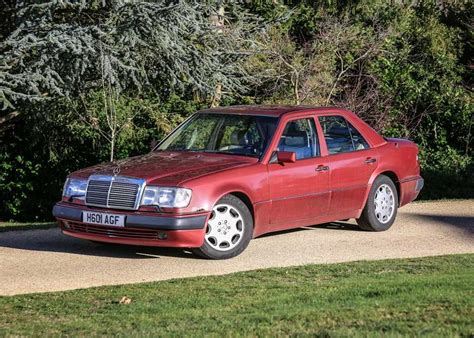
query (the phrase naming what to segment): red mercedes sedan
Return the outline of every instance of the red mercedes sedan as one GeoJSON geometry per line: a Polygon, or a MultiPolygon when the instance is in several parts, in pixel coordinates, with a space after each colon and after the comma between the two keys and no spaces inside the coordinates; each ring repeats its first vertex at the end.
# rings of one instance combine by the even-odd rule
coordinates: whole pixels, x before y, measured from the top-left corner
{"type": "Polygon", "coordinates": [[[371,231],[383,231],[389,229],[396,219],[397,208],[415,200],[425,183],[421,177],[417,146],[408,140],[384,138],[351,112],[343,109],[331,107],[277,106],[230,106],[210,109],[196,112],[165,138],[148,154],[91,167],[71,173],[65,182],[62,200],[54,206],[53,213],[65,235],[94,241],[138,245],[191,248],[196,254],[206,258],[223,259],[233,257],[244,251],[252,238],[274,231],[354,218],[361,229],[371,231]]]}

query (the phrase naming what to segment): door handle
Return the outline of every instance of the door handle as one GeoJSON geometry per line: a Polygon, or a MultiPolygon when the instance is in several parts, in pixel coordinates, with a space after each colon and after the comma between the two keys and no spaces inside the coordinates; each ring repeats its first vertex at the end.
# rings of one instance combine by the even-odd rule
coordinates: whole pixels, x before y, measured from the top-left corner
{"type": "Polygon", "coordinates": [[[319,166],[315,168],[316,173],[317,172],[328,171],[330,169],[329,166],[319,165],[319,166]]]}
{"type": "Polygon", "coordinates": [[[366,164],[371,164],[376,162],[376,159],[374,158],[367,158],[365,161],[366,164]]]}

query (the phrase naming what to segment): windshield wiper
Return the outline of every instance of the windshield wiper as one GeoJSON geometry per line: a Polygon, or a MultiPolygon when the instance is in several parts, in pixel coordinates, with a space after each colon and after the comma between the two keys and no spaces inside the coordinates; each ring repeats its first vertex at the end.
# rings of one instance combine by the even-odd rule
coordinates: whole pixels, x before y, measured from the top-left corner
{"type": "Polygon", "coordinates": [[[177,152],[198,152],[203,150],[188,149],[184,148],[176,148],[174,149],[163,149],[163,151],[167,151],[172,152],[176,151],[177,152]]]}
{"type": "Polygon", "coordinates": [[[258,155],[239,153],[230,152],[214,150],[204,150],[201,152],[210,153],[222,154],[231,155],[241,156],[254,157],[259,157],[258,155]]]}

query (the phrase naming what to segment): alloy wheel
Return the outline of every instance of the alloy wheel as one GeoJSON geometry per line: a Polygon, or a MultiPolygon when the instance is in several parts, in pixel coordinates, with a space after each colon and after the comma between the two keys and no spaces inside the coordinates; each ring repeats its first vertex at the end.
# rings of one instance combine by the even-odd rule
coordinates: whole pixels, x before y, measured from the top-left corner
{"type": "Polygon", "coordinates": [[[244,228],[244,221],[242,216],[236,208],[228,204],[218,204],[213,208],[207,227],[205,237],[206,242],[214,249],[220,251],[228,251],[236,247],[243,238],[244,228]]]}
{"type": "Polygon", "coordinates": [[[378,221],[384,224],[388,223],[391,219],[394,213],[395,207],[395,201],[394,194],[391,188],[387,184],[383,184],[378,187],[374,197],[375,211],[375,215],[378,221]]]}

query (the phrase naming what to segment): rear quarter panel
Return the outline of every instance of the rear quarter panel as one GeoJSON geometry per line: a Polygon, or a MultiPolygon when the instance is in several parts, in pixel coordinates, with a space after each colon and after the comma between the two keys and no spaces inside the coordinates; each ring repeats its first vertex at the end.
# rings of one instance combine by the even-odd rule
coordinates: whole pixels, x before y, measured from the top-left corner
{"type": "Polygon", "coordinates": [[[378,175],[385,173],[393,173],[396,177],[397,181],[396,184],[399,191],[399,197],[400,207],[415,199],[418,194],[415,191],[416,180],[420,177],[420,167],[417,159],[418,151],[418,147],[413,142],[402,139],[388,139],[388,142],[376,148],[378,163],[376,170],[373,173],[369,182],[369,189],[378,175]]]}

